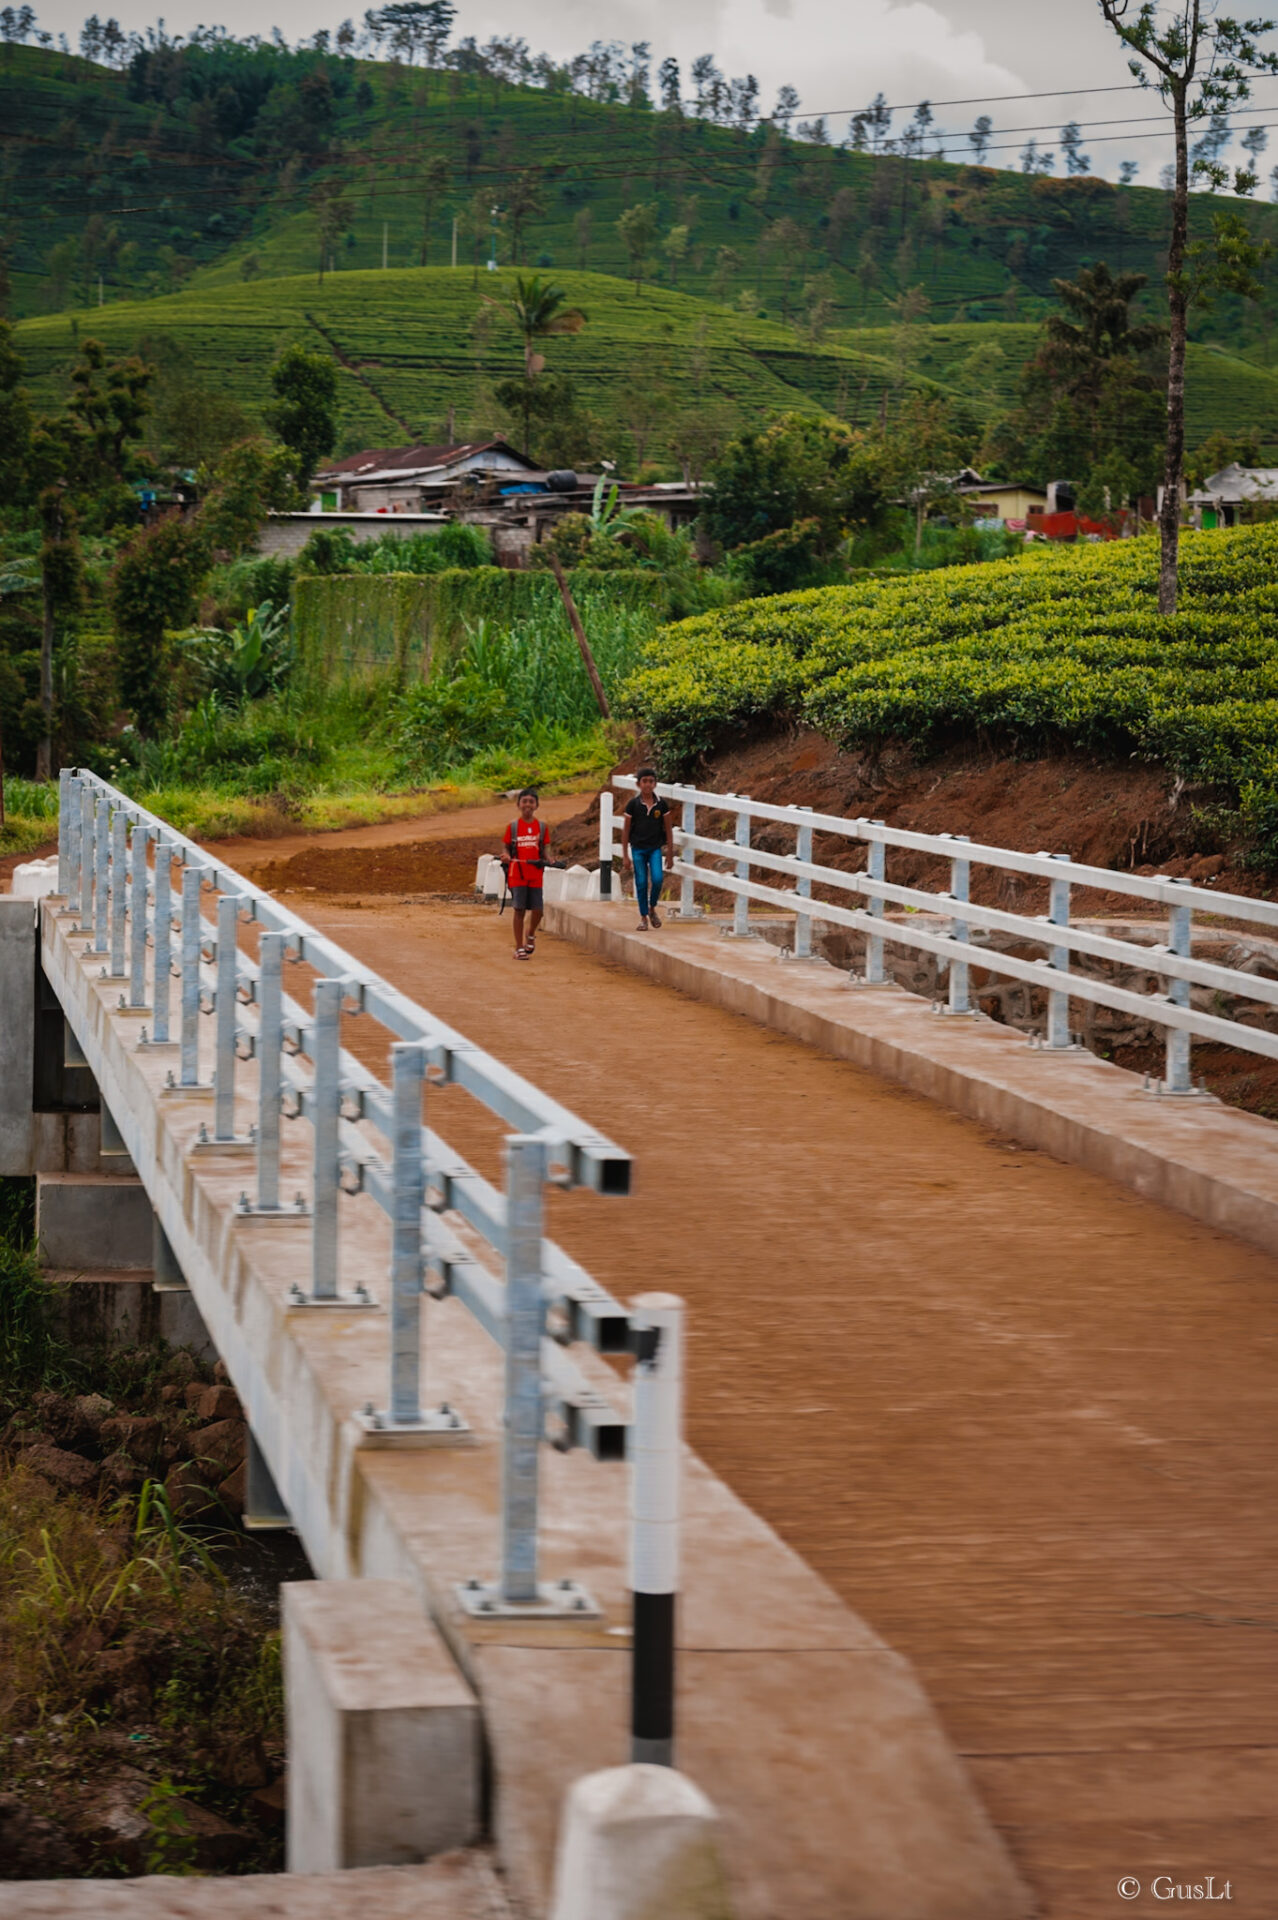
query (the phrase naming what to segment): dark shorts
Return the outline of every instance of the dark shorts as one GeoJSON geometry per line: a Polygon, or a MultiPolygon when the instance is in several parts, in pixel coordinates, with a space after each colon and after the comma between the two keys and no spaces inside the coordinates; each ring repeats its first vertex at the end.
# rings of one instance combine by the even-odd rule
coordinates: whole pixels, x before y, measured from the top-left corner
{"type": "Polygon", "coordinates": [[[543,888],[517,885],[511,889],[512,904],[515,911],[543,911],[543,888]]]}

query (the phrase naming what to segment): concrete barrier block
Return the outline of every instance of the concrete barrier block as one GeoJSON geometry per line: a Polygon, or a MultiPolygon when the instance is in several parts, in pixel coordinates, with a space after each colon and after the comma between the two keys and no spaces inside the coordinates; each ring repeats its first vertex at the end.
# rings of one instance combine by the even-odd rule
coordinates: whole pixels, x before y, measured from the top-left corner
{"type": "Polygon", "coordinates": [[[576,1780],[566,1797],[558,1847],[551,1920],[681,1920],[730,1920],[731,1910],[722,1860],[718,1820],[712,1804],[693,1782],[671,1768],[637,1764],[592,1773],[576,1780]]]}
{"type": "Polygon", "coordinates": [[[569,897],[567,885],[569,876],[566,870],[547,868],[543,875],[544,900],[548,903],[558,903],[569,897]]]}
{"type": "Polygon", "coordinates": [[[489,866],[493,856],[485,854],[480,856],[477,862],[474,886],[476,891],[482,893],[486,890],[486,885],[489,866]]]}
{"type": "Polygon", "coordinates": [[[13,871],[10,890],[13,897],[36,901],[57,891],[58,873],[58,861],[56,857],[17,865],[13,871]]]}
{"type": "Polygon", "coordinates": [[[567,899],[586,899],[589,895],[590,882],[594,876],[583,865],[577,864],[569,868],[564,875],[565,886],[563,897],[567,899]]]}
{"type": "Polygon", "coordinates": [[[106,1174],[52,1172],[38,1174],[36,1198],[38,1254],[43,1266],[62,1269],[150,1270],[153,1262],[153,1211],[145,1188],[138,1179],[106,1174]]]}
{"type": "Polygon", "coordinates": [[[409,1864],[476,1840],[481,1828],[481,1737],[478,1704],[411,1588],[404,1582],[372,1579],[285,1584],[281,1587],[288,1766],[287,1868],[290,1873],[317,1873],[357,1867],[409,1864]]]}

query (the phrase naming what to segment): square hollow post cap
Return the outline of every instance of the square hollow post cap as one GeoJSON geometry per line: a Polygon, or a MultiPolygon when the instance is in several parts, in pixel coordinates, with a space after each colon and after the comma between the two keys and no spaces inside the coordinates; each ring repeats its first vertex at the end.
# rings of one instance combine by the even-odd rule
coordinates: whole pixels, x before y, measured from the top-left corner
{"type": "Polygon", "coordinates": [[[639,1763],[600,1771],[578,1778],[566,1795],[559,1840],[550,1920],[688,1920],[733,1920],[722,1859],[719,1821],[712,1803],[692,1781],[672,1768],[639,1763]]]}

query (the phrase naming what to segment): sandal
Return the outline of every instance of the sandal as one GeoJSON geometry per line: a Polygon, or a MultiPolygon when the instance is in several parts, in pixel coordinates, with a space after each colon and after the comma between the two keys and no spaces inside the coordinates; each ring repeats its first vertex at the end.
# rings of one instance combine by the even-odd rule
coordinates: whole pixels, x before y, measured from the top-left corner
{"type": "Polygon", "coordinates": [[[661,929],[662,922],[656,910],[654,908],[650,913],[649,917],[652,928],[661,929]]]}
{"type": "Polygon", "coordinates": [[[526,946],[514,949],[513,956],[516,960],[525,961],[531,957],[531,952],[526,946]]]}
{"type": "Polygon", "coordinates": [[[647,919],[641,919],[637,925],[636,931],[649,931],[649,924],[647,919]]]}

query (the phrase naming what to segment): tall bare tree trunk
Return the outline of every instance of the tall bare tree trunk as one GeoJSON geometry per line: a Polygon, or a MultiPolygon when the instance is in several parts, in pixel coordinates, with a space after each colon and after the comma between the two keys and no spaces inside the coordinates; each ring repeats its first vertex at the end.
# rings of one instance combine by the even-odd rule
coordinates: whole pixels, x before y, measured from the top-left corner
{"type": "Polygon", "coordinates": [[[548,562],[557,584],[589,678],[602,718],[611,718],[610,707],[570,587],[558,557],[550,548],[547,552],[548,562]]]}
{"type": "Polygon", "coordinates": [[[59,542],[64,531],[60,504],[54,507],[52,515],[46,519],[41,571],[42,579],[42,627],[40,661],[40,702],[42,717],[42,734],[37,744],[35,773],[37,780],[46,781],[52,777],[53,663],[55,627],[54,581],[56,577],[55,554],[49,551],[50,544],[59,542]]]}
{"type": "Polygon", "coordinates": [[[1173,91],[1176,177],[1168,258],[1169,346],[1167,393],[1167,427],[1163,495],[1159,516],[1160,536],[1160,560],[1158,602],[1160,614],[1175,614],[1178,595],[1178,556],[1185,429],[1184,421],[1188,294],[1184,274],[1187,245],[1188,197],[1188,160],[1185,86],[1181,85],[1173,91]]]}
{"type": "Polygon", "coordinates": [[[40,698],[43,732],[37,744],[35,773],[37,781],[48,781],[52,776],[53,670],[54,612],[47,590],[44,598],[40,666],[40,698]]]}

